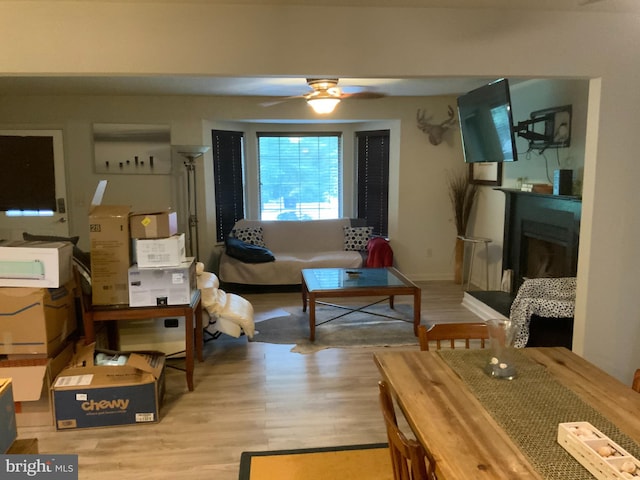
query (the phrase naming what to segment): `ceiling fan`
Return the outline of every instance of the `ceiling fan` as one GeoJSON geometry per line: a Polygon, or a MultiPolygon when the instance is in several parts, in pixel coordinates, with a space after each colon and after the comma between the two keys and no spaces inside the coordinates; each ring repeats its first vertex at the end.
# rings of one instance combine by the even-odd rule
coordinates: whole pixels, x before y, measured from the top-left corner
{"type": "Polygon", "coordinates": [[[286,97],[276,101],[262,103],[261,106],[269,106],[277,104],[293,99],[304,98],[307,102],[317,113],[324,114],[331,113],[339,102],[343,99],[351,98],[360,99],[375,99],[387,96],[382,93],[364,89],[364,87],[354,86],[347,87],[344,89],[338,86],[339,79],[333,78],[309,78],[305,80],[312,91],[301,95],[286,97]]]}

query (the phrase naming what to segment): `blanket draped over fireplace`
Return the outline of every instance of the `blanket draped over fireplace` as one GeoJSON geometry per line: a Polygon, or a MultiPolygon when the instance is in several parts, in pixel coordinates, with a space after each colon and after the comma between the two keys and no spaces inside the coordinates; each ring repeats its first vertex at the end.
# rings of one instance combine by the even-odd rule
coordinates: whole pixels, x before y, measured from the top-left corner
{"type": "Polygon", "coordinates": [[[510,319],[516,329],[514,347],[519,348],[524,348],[529,338],[529,327],[532,315],[537,315],[542,317],[559,318],[573,317],[574,313],[575,303],[576,277],[564,277],[562,278],[537,278],[524,280],[511,306],[510,319]]]}

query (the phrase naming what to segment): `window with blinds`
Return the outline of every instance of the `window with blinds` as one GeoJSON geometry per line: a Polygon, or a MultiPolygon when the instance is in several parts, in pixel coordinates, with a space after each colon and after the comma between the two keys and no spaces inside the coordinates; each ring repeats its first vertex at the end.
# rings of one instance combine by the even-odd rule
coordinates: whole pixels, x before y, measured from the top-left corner
{"type": "Polygon", "coordinates": [[[302,220],[340,218],[342,210],[341,179],[342,162],[340,133],[299,133],[258,133],[258,151],[260,198],[260,214],[262,220],[302,220]]]}
{"type": "Polygon", "coordinates": [[[357,217],[366,219],[366,226],[373,226],[373,234],[388,237],[388,208],[389,186],[389,145],[390,131],[385,129],[380,131],[365,131],[356,133],[357,147],[357,217]]]}
{"type": "Polygon", "coordinates": [[[216,223],[216,238],[218,242],[223,242],[237,220],[244,218],[243,160],[243,132],[212,130],[212,144],[213,166],[215,187],[216,223]]]}

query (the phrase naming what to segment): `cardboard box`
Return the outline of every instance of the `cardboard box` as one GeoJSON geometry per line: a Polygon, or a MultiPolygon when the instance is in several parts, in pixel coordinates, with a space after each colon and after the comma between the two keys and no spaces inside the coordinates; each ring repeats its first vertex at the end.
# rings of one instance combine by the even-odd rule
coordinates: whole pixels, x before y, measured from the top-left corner
{"type": "Polygon", "coordinates": [[[130,206],[101,205],[102,199],[106,185],[106,181],[102,180],[99,184],[93,199],[89,216],[92,283],[92,304],[97,305],[105,305],[128,304],[127,271],[131,263],[129,227],[129,220],[130,206]]]}
{"type": "Polygon", "coordinates": [[[10,378],[0,378],[0,453],[3,454],[7,452],[17,437],[17,428],[14,407],[12,381],[10,378]]]}
{"type": "Polygon", "coordinates": [[[165,355],[159,352],[103,352],[111,354],[116,353],[129,355],[126,365],[110,366],[94,366],[94,344],[79,351],[69,367],[65,368],[58,376],[52,387],[52,391],[55,425],[58,430],[102,427],[143,423],[158,423],[164,392],[165,355]]]}
{"type": "Polygon", "coordinates": [[[189,257],[186,261],[176,267],[141,268],[136,265],[130,267],[128,276],[129,282],[129,306],[134,307],[168,305],[180,305],[189,304],[197,286],[196,279],[195,262],[193,257],[189,257]]]}
{"type": "Polygon", "coordinates": [[[142,268],[157,267],[171,267],[178,266],[186,260],[185,238],[185,234],[178,234],[167,238],[157,239],[133,239],[133,263],[142,268]]]}
{"type": "Polygon", "coordinates": [[[153,239],[170,237],[178,233],[177,213],[173,211],[167,210],[167,211],[147,213],[135,213],[130,216],[130,232],[131,238],[138,239],[153,239]]]}
{"type": "Polygon", "coordinates": [[[52,357],[37,355],[12,355],[0,360],[0,376],[12,377],[14,392],[14,403],[16,415],[16,422],[18,427],[44,426],[53,426],[53,410],[50,395],[50,388],[55,378],[71,361],[73,354],[73,343],[69,342],[52,357]]]}
{"type": "Polygon", "coordinates": [[[15,287],[35,287],[56,288],[71,280],[73,276],[72,265],[73,244],[69,242],[23,241],[8,241],[0,243],[0,286],[15,287]]]}
{"type": "Polygon", "coordinates": [[[74,280],[72,280],[63,286],[55,289],[19,287],[6,287],[0,288],[0,354],[40,354],[51,355],[58,351],[65,341],[77,329],[77,320],[75,310],[74,280]]]}

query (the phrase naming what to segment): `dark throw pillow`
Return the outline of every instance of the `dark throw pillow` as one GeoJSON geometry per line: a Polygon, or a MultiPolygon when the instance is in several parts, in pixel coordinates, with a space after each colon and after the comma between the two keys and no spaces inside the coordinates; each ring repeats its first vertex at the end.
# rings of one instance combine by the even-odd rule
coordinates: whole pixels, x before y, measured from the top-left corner
{"type": "Polygon", "coordinates": [[[275,258],[270,250],[265,247],[262,247],[245,242],[233,237],[227,237],[225,244],[226,246],[226,253],[230,256],[246,263],[263,263],[275,261],[275,258]]]}

